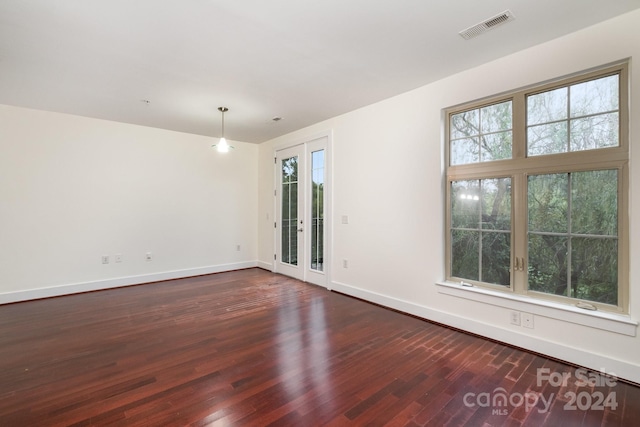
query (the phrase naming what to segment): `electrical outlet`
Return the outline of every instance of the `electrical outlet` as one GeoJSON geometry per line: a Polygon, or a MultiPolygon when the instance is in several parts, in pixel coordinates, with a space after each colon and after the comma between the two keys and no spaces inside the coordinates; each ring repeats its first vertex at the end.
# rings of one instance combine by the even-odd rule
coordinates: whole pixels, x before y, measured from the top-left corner
{"type": "Polygon", "coordinates": [[[526,328],[530,328],[533,329],[534,327],[534,315],[530,313],[524,313],[523,311],[522,316],[522,326],[526,328]]]}
{"type": "Polygon", "coordinates": [[[343,268],[348,268],[348,261],[347,259],[343,259],[343,268]]]}
{"type": "Polygon", "coordinates": [[[515,311],[511,311],[510,314],[510,323],[513,325],[520,326],[521,324],[521,319],[520,312],[515,311]]]}
{"type": "Polygon", "coordinates": [[[116,264],[117,263],[121,263],[122,261],[122,254],[115,254],[114,259],[116,264]]]}
{"type": "Polygon", "coordinates": [[[101,257],[102,263],[103,264],[109,264],[109,257],[108,255],[104,255],[101,257]]]}
{"type": "Polygon", "coordinates": [[[152,261],[153,257],[152,258],[152,254],[151,252],[147,252],[145,258],[146,261],[152,261]]]}
{"type": "Polygon", "coordinates": [[[241,245],[236,245],[236,251],[240,251],[241,249],[241,245]]]}

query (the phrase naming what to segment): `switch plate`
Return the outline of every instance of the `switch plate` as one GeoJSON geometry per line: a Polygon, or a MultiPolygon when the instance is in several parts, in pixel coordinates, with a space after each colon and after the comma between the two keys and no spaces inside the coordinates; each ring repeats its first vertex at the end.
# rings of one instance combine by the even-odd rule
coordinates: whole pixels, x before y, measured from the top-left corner
{"type": "Polygon", "coordinates": [[[520,326],[521,324],[521,317],[520,312],[515,311],[511,311],[510,314],[510,323],[513,325],[520,326]]]}
{"type": "Polygon", "coordinates": [[[104,255],[101,257],[102,263],[103,264],[109,264],[109,257],[108,255],[104,255]]]}
{"type": "Polygon", "coordinates": [[[115,254],[114,259],[116,264],[117,263],[121,263],[122,261],[122,254],[115,254]]]}

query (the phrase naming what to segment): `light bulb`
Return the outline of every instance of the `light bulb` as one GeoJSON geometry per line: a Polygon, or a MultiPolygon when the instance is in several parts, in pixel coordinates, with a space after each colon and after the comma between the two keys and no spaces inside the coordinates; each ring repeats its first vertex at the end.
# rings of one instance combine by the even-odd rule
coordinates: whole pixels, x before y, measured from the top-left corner
{"type": "Polygon", "coordinates": [[[225,138],[223,136],[223,139],[222,137],[217,145],[217,151],[220,152],[228,152],[229,150],[229,146],[225,138]]]}

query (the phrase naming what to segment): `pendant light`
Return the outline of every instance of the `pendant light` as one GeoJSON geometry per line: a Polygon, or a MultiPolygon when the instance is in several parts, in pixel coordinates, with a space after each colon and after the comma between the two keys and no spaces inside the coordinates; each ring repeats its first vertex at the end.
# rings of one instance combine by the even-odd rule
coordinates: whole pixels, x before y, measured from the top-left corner
{"type": "Polygon", "coordinates": [[[229,149],[233,149],[234,147],[229,145],[226,140],[224,136],[224,113],[228,111],[228,107],[220,107],[217,109],[221,112],[222,116],[221,123],[222,123],[221,130],[221,137],[218,143],[211,146],[216,148],[218,152],[225,153],[229,151],[229,149]]]}

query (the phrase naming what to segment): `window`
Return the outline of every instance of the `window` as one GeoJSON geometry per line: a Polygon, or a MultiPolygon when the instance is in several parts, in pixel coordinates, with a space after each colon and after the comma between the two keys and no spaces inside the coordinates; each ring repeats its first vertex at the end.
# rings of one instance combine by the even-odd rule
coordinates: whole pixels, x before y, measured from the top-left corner
{"type": "Polygon", "coordinates": [[[447,154],[446,251],[447,279],[521,294],[536,298],[549,299],[590,308],[626,312],[628,305],[628,133],[627,64],[619,65],[565,79],[531,89],[517,91],[495,98],[446,110],[447,154]]]}
{"type": "Polygon", "coordinates": [[[312,188],[311,192],[312,196],[311,207],[311,256],[310,269],[323,272],[324,266],[324,183],[325,169],[324,165],[325,149],[311,152],[311,161],[312,177],[311,181],[312,188]]]}
{"type": "Polygon", "coordinates": [[[281,237],[282,253],[282,262],[296,266],[298,265],[298,261],[297,257],[298,251],[298,193],[298,156],[293,156],[283,160],[281,169],[282,179],[282,233],[281,237]]]}

